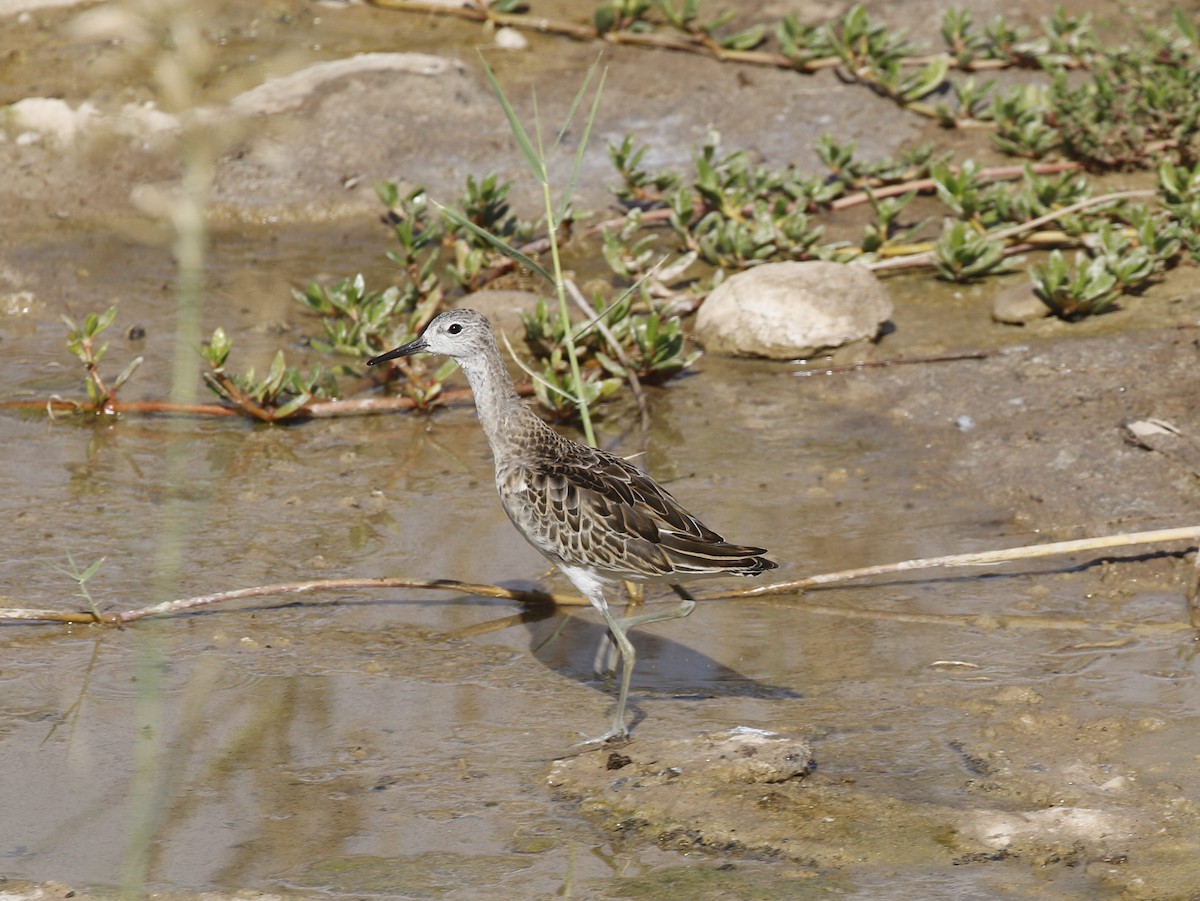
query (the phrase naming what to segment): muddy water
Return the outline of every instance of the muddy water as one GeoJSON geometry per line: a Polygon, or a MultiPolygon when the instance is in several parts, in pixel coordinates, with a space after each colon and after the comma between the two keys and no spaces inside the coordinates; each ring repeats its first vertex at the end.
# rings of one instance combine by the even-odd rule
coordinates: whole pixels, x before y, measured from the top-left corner
{"type": "MultiPolygon", "coordinates": [[[[504,624],[518,610],[507,602],[387,590],[238,605],[123,629],[14,625],[0,627],[0,747],[0,859],[9,878],[62,881],[79,888],[119,883],[136,824],[148,818],[155,835],[148,880],[164,890],[263,889],[427,897],[657,897],[681,883],[703,896],[788,897],[820,888],[859,897],[1017,896],[1102,897],[1121,864],[1100,858],[1034,865],[1029,858],[958,867],[906,854],[902,831],[861,838],[841,865],[661,848],[635,832],[625,836],[548,789],[549,760],[604,725],[612,696],[590,674],[600,629],[591,615],[504,624]],[[152,764],[137,771],[138,749],[149,747],[152,764]]],[[[747,725],[811,738],[821,783],[887,802],[902,825],[907,805],[1024,810],[1050,805],[1118,803],[1140,830],[1187,795],[1197,760],[1177,750],[1199,716],[1190,643],[1179,634],[1109,635],[841,618],[804,611],[790,597],[704,605],[689,619],[640,630],[633,702],[642,743],[747,725]]],[[[234,421],[191,421],[182,434],[161,417],[88,424],[13,413],[0,417],[6,590],[12,606],[82,607],[64,567],[106,560],[88,587],[103,610],[154,602],[155,568],[174,517],[182,521],[180,595],[311,578],[389,575],[525,584],[547,579],[546,565],[513,531],[494,499],[487,448],[469,406],[425,417],[391,416],[270,428],[234,421]],[[165,481],[173,453],[186,459],[182,482],[165,481]]],[[[947,488],[938,474],[955,449],[953,428],[935,436],[911,428],[880,403],[869,372],[799,378],[792,366],[701,361],[699,374],[654,393],[648,465],[686,503],[730,536],[769,547],[784,577],[1029,540],[1006,514],[947,488]]],[[[1118,574],[1047,564],[995,578],[971,574],[822,592],[820,603],[903,613],[1084,613],[1098,620],[1179,620],[1179,583],[1152,563],[1131,563],[1118,574]]],[[[280,342],[299,355],[299,336],[315,327],[287,298],[288,285],[311,275],[311,234],[273,245],[264,261],[260,234],[216,240],[213,290],[233,297],[251,290],[278,303],[259,329],[225,319],[247,361],[263,365],[280,342]]],[[[51,317],[30,316],[0,364],[11,398],[73,392],[76,375],[51,317]]],[[[114,339],[114,367],[140,351],[151,374],[165,370],[172,320],[167,296],[147,290],[122,302],[120,325],[142,324],[146,340],[114,339]]],[[[108,297],[132,268],[149,284],[163,277],[161,251],[118,242],[102,249],[121,266],[91,271],[95,296],[108,297]]],[[[1149,858],[1173,887],[1187,874],[1174,843],[1149,858]]],[[[153,396],[163,377],[148,375],[129,396],[153,396]]],[[[223,318],[239,314],[227,301],[211,306],[223,318]]],[[[84,245],[67,256],[91,266],[84,245]]]]}

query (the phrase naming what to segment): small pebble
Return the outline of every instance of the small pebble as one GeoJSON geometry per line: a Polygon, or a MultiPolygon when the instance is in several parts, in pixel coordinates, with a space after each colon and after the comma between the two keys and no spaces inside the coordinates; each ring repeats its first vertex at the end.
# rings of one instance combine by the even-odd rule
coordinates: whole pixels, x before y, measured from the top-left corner
{"type": "Polygon", "coordinates": [[[497,30],[495,37],[494,43],[497,48],[507,50],[524,50],[528,48],[528,41],[526,37],[514,28],[504,27],[497,30]]]}

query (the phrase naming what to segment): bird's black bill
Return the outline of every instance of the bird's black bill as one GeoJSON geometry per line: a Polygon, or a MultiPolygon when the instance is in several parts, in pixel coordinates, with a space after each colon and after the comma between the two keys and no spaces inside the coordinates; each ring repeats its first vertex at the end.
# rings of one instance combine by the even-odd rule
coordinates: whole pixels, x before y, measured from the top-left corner
{"type": "Polygon", "coordinates": [[[404,356],[422,352],[426,350],[426,345],[423,338],[417,338],[416,340],[368,360],[366,365],[374,365],[404,356]]]}

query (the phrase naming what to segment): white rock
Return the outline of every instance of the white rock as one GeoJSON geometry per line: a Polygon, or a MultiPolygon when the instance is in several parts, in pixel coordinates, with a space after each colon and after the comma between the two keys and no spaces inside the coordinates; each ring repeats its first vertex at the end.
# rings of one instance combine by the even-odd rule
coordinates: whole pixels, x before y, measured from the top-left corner
{"type": "MultiPolygon", "coordinates": [[[[446,58],[415,53],[362,53],[351,57],[317,63],[287,75],[271,77],[235,98],[227,107],[202,109],[199,113],[217,124],[225,120],[231,112],[241,116],[275,115],[297,107],[328,83],[364,73],[381,72],[434,77],[462,71],[462,64],[446,58]]],[[[27,144],[46,139],[62,147],[72,146],[94,129],[104,128],[123,136],[140,139],[176,131],[180,124],[178,118],[161,110],[152,102],[126,104],[116,114],[104,114],[90,102],[83,102],[77,108],[58,98],[30,97],[0,108],[0,122],[19,144],[27,144]]]]}
{"type": "Polygon", "coordinates": [[[1135,825],[1117,813],[1093,809],[1064,807],[1014,813],[982,810],[964,813],[958,829],[961,834],[990,848],[1003,849],[1013,846],[1039,846],[1051,842],[1080,842],[1095,843],[1113,839],[1125,840],[1137,832],[1135,825]]]}
{"type": "Polygon", "coordinates": [[[520,32],[514,28],[508,27],[502,27],[496,31],[494,42],[496,47],[500,49],[521,51],[527,49],[529,45],[528,39],[520,32]]]}
{"type": "Polygon", "coordinates": [[[270,77],[255,87],[237,96],[230,105],[233,111],[242,115],[267,115],[276,114],[297,107],[326,83],[367,72],[386,72],[433,77],[463,70],[462,64],[452,59],[418,52],[361,53],[351,57],[315,63],[290,74],[270,77]]]}
{"type": "Polygon", "coordinates": [[[17,140],[22,143],[29,143],[28,139],[22,140],[23,135],[36,135],[48,137],[62,146],[70,145],[98,114],[97,108],[87,101],[74,108],[65,101],[55,98],[29,97],[7,106],[5,117],[10,131],[19,132],[17,140]]]}
{"type": "Polygon", "coordinates": [[[880,281],[867,268],[823,261],[768,263],[732,276],[714,290],[701,307],[696,324],[696,339],[710,352],[733,356],[753,356],[781,359],[801,359],[858,340],[874,338],[892,314],[893,305],[880,281]]]}

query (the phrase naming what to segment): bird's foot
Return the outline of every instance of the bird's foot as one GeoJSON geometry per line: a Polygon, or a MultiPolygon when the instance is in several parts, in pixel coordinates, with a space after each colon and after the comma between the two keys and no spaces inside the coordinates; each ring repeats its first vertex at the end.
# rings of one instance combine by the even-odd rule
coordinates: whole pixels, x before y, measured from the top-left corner
{"type": "Polygon", "coordinates": [[[631,741],[627,727],[621,726],[612,729],[600,736],[585,739],[572,747],[583,750],[602,750],[623,747],[631,741]]]}
{"type": "Polygon", "coordinates": [[[600,736],[586,739],[571,746],[568,751],[555,757],[559,760],[571,758],[595,751],[605,751],[614,750],[628,745],[631,740],[627,728],[614,728],[600,736]]]}
{"type": "Polygon", "coordinates": [[[573,745],[565,752],[555,756],[555,760],[563,760],[594,752],[615,751],[630,744],[632,740],[628,734],[627,730],[618,733],[615,729],[598,737],[586,739],[573,745]]]}

